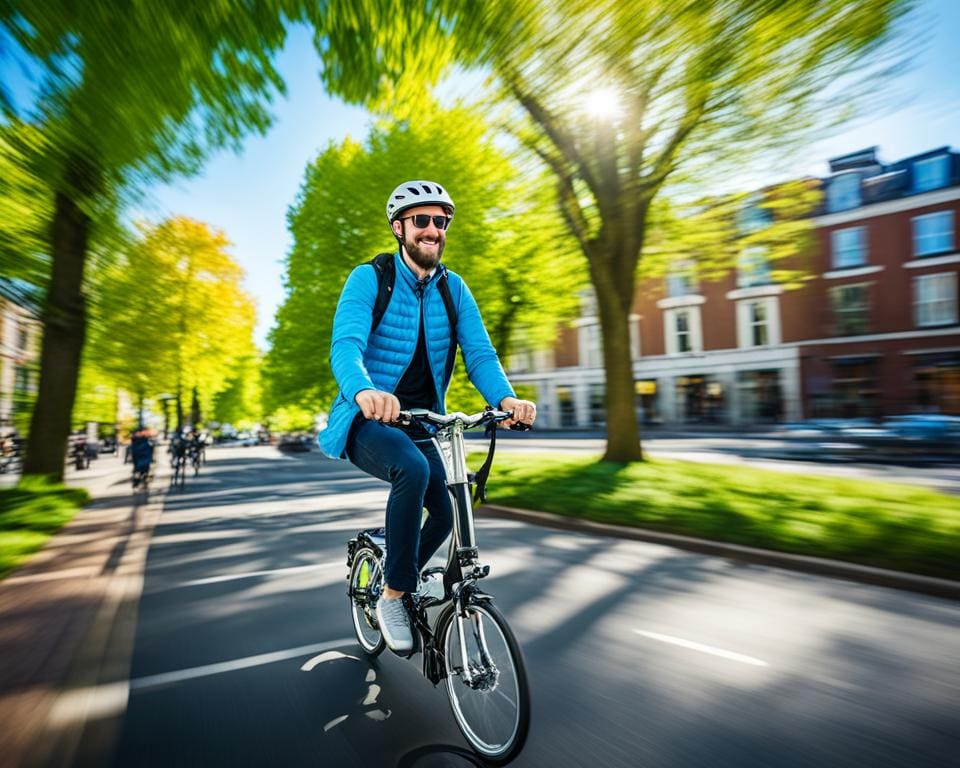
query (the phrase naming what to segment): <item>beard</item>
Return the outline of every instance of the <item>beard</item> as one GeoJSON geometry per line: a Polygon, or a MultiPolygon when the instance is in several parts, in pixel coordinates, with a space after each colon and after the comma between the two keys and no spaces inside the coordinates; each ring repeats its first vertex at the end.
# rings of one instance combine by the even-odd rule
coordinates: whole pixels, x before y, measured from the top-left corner
{"type": "Polygon", "coordinates": [[[422,269],[427,270],[435,268],[440,262],[445,245],[445,238],[438,239],[436,250],[421,248],[416,237],[407,237],[404,241],[404,247],[407,254],[414,263],[422,269]]]}

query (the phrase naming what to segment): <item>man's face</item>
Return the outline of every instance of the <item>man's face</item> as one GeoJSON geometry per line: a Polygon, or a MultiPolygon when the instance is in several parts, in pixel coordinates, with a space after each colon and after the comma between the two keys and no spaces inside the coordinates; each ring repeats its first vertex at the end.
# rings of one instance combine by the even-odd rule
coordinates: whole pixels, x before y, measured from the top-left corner
{"type": "Polygon", "coordinates": [[[431,270],[439,264],[445,245],[445,231],[435,225],[433,218],[438,216],[446,218],[447,214],[441,205],[426,205],[409,209],[403,212],[400,218],[393,222],[392,227],[397,236],[403,238],[403,244],[407,253],[417,266],[425,270],[431,270]],[[412,217],[422,215],[429,217],[425,227],[417,227],[412,217]]]}

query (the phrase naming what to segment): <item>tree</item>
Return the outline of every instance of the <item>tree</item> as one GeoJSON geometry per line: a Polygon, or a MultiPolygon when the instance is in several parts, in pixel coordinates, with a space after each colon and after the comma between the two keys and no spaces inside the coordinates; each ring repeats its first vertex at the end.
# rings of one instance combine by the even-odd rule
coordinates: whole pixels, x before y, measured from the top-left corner
{"type": "Polygon", "coordinates": [[[156,225],[140,224],[139,233],[111,265],[100,271],[94,292],[98,299],[86,356],[90,365],[112,377],[115,384],[134,394],[142,407],[143,399],[168,391],[177,392],[178,426],[184,424],[184,397],[191,394],[191,411],[204,412],[211,408],[214,396],[225,388],[236,364],[252,355],[255,310],[252,298],[241,287],[243,271],[227,252],[227,237],[203,223],[183,217],[174,217],[156,225]]]}
{"type": "Polygon", "coordinates": [[[332,91],[381,109],[408,114],[416,107],[415,89],[430,86],[453,64],[487,67],[496,93],[513,108],[504,121],[511,133],[542,160],[553,176],[567,230],[585,256],[598,301],[606,377],[608,441],[604,460],[622,462],[642,459],[634,402],[628,323],[638,266],[644,253],[656,202],[672,184],[703,189],[711,178],[848,115],[871,64],[880,67],[889,42],[914,4],[911,0],[719,0],[636,2],[617,0],[499,0],[477,4],[438,0],[426,9],[416,4],[360,4],[354,17],[319,19],[325,64],[322,76],[332,91]],[[416,38],[416,61],[404,63],[398,47],[411,28],[423,33],[416,38]]]}
{"type": "Polygon", "coordinates": [[[53,197],[52,225],[46,250],[52,260],[42,311],[44,328],[39,389],[23,472],[61,477],[86,327],[86,304],[83,281],[95,216],[120,194],[137,192],[147,180],[195,172],[211,149],[236,145],[248,130],[264,131],[270,120],[263,104],[284,87],[270,60],[285,38],[285,16],[297,16],[296,2],[257,2],[238,12],[234,3],[138,3],[120,8],[55,0],[43,3],[11,2],[0,5],[0,32],[17,47],[13,55],[30,61],[40,73],[36,102],[19,107],[5,88],[0,88],[3,110],[35,125],[45,140],[34,146],[30,161],[53,197]]]}
{"type": "MultiPolygon", "coordinates": [[[[576,313],[576,290],[585,281],[573,248],[554,237],[562,224],[555,211],[551,188],[538,179],[523,179],[507,154],[490,140],[490,127],[472,111],[461,108],[445,110],[423,104],[416,121],[386,122],[375,128],[363,145],[351,140],[326,148],[308,168],[298,198],[287,216],[295,244],[286,259],[286,298],[278,313],[266,362],[268,412],[285,405],[325,409],[337,391],[328,362],[333,313],[345,278],[355,266],[397,246],[383,213],[387,197],[400,180],[430,177],[446,184],[458,206],[444,252],[444,264],[465,277],[478,302],[493,341],[501,355],[508,354],[518,329],[525,329],[528,344],[546,346],[554,341],[557,323],[576,313]]],[[[455,407],[466,407],[460,398],[455,407]]],[[[458,389],[456,398],[467,397],[458,389]]]]}
{"type": "Polygon", "coordinates": [[[212,410],[213,419],[220,423],[230,423],[241,429],[249,429],[263,420],[263,409],[261,395],[262,384],[261,379],[262,360],[259,354],[242,356],[233,367],[234,372],[223,390],[214,397],[212,410]]]}

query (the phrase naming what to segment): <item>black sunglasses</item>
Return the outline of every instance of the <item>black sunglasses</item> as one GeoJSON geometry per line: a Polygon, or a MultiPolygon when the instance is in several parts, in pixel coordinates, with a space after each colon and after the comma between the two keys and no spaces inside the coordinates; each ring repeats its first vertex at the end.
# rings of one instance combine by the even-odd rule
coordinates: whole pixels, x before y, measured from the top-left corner
{"type": "Polygon", "coordinates": [[[438,215],[431,216],[426,214],[411,215],[413,216],[404,217],[400,220],[412,220],[415,227],[419,229],[424,229],[428,227],[431,220],[438,230],[445,230],[449,225],[451,218],[446,216],[438,215]]]}

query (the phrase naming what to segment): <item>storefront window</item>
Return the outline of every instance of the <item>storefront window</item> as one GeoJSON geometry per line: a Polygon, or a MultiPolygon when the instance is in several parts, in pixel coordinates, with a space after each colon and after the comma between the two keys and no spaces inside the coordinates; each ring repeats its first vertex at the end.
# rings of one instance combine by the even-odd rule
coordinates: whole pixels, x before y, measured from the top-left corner
{"type": "Polygon", "coordinates": [[[877,359],[858,357],[831,361],[833,365],[831,416],[842,418],[878,418],[882,415],[879,410],[879,392],[877,380],[877,359]]]}
{"type": "Polygon", "coordinates": [[[570,428],[576,426],[576,409],[572,389],[566,386],[561,386],[556,388],[556,394],[559,410],[559,426],[562,428],[570,428]]]}
{"type": "Polygon", "coordinates": [[[784,407],[779,370],[762,370],[760,371],[742,371],[738,373],[737,382],[740,395],[740,409],[743,420],[749,423],[767,423],[779,421],[783,417],[784,407]]]}
{"type": "Polygon", "coordinates": [[[605,394],[605,384],[590,384],[589,391],[589,423],[591,427],[603,427],[606,423],[605,394]]]}

